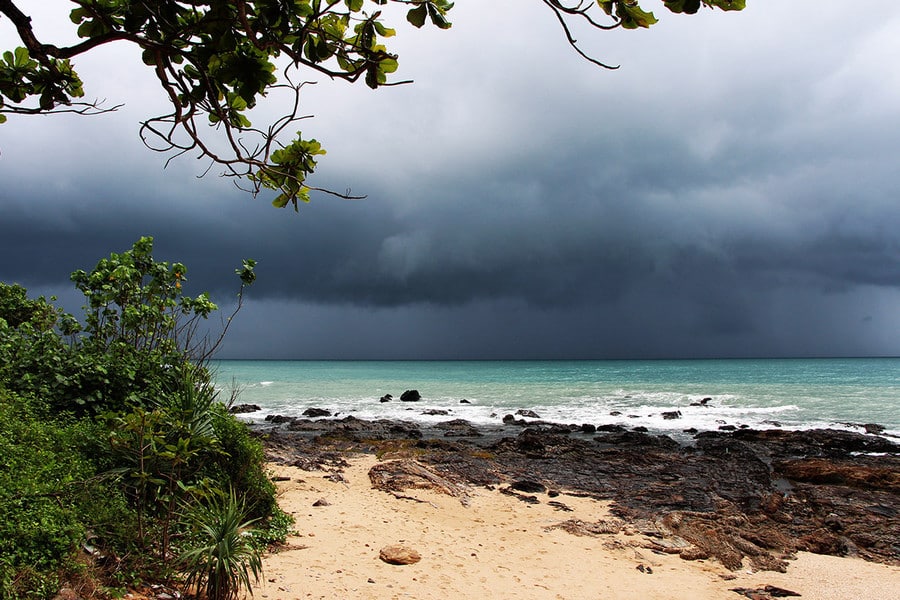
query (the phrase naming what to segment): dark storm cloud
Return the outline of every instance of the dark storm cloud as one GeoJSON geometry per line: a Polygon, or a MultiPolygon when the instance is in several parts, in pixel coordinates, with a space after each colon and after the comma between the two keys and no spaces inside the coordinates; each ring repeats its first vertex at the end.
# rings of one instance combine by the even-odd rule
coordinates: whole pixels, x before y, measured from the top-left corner
{"type": "MultiPolygon", "coordinates": [[[[612,33],[599,51],[624,67],[615,73],[600,72],[574,57],[546,12],[502,1],[492,8],[459,6],[453,31],[405,38],[400,62],[417,84],[376,93],[323,83],[310,89],[304,108],[317,117],[301,124],[328,147],[316,185],[368,194],[363,202],[318,197],[297,216],[237,191],[226,179],[194,177],[206,167],[185,156],[162,170],[166,158],[140,147],[135,123],[149,113],[141,103],[93,120],[12,120],[1,128],[0,276],[49,292],[66,289],[69,271],[89,268],[109,252],[126,250],[140,235],[154,235],[158,257],[188,264],[190,292],[209,290],[226,305],[236,288],[233,270],[245,256],[259,260],[259,279],[225,349],[230,356],[305,357],[579,357],[900,353],[896,307],[900,289],[900,187],[894,171],[900,162],[900,79],[884,62],[898,47],[891,30],[900,22],[900,11],[885,5],[882,23],[845,23],[839,9],[812,2],[749,8],[745,14],[665,21],[653,32],[612,33]],[[459,49],[484,46],[485,38],[494,42],[476,61],[459,49]]],[[[126,69],[127,85],[153,96],[153,86],[126,69]]],[[[108,83],[112,56],[92,68],[108,83]]],[[[110,83],[98,93],[111,98],[123,91],[110,83]]]]}

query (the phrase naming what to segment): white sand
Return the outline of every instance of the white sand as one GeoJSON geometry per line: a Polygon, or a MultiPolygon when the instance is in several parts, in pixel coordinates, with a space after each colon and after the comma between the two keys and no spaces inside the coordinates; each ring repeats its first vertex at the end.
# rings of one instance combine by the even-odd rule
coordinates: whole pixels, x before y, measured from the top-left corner
{"type": "Polygon", "coordinates": [[[533,506],[499,492],[474,487],[468,508],[457,499],[431,490],[407,490],[402,494],[420,499],[421,503],[372,489],[367,472],[376,461],[373,456],[356,456],[344,471],[345,483],[328,481],[324,472],[305,472],[295,468],[272,466],[276,474],[292,478],[280,484],[280,506],[295,517],[298,536],[289,538],[290,548],[266,557],[264,580],[256,589],[255,597],[269,600],[312,599],[484,599],[508,597],[518,599],[630,599],[683,600],[743,598],[729,588],[757,588],[769,584],[800,593],[803,600],[900,600],[900,568],[869,563],[859,560],[800,554],[785,574],[770,572],[730,572],[714,561],[684,561],[676,555],[661,555],[639,546],[641,535],[578,536],[547,527],[572,518],[592,523],[608,515],[606,503],[563,495],[556,498],[574,511],[562,512],[547,504],[549,496],[538,493],[541,503],[533,506]],[[379,559],[379,549],[390,544],[404,544],[419,552],[423,559],[414,565],[388,565],[379,559]],[[319,498],[328,502],[329,506],[312,507],[319,498]]]}

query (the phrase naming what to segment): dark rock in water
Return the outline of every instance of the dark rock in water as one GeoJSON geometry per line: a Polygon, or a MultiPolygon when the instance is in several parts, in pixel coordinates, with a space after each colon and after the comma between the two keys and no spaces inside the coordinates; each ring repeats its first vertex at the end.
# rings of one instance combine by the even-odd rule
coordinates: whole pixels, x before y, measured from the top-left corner
{"type": "MultiPolygon", "coordinates": [[[[581,429],[576,425],[568,425],[553,423],[548,423],[540,422],[541,430],[548,433],[563,435],[567,435],[581,429]]],[[[531,425],[536,424],[533,421],[531,425]]]]}
{"type": "Polygon", "coordinates": [[[608,414],[611,416],[620,416],[622,413],[619,411],[612,411],[608,414]]]}
{"type": "Polygon", "coordinates": [[[596,432],[597,431],[597,427],[595,425],[591,424],[582,424],[580,429],[582,433],[588,434],[592,434],[596,432]]]}
{"type": "Polygon", "coordinates": [[[738,430],[736,429],[738,428],[733,425],[722,425],[717,428],[721,431],[733,431],[738,430]]]}
{"type": "Polygon", "coordinates": [[[615,433],[622,432],[626,431],[626,428],[620,425],[614,424],[603,424],[605,425],[600,425],[596,427],[597,432],[611,432],[615,433]]]}
{"type": "Polygon", "coordinates": [[[523,427],[529,426],[529,423],[523,419],[516,419],[514,415],[510,414],[506,414],[502,419],[503,423],[507,425],[517,425],[523,427]]]}
{"type": "Polygon", "coordinates": [[[432,416],[441,416],[441,415],[445,416],[449,414],[448,410],[440,409],[429,409],[422,412],[421,415],[432,416]]]}
{"type": "Polygon", "coordinates": [[[668,420],[681,419],[682,413],[676,410],[677,411],[668,411],[661,413],[664,420],[668,420]]]}
{"type": "Polygon", "coordinates": [[[267,415],[264,420],[271,423],[276,424],[290,423],[296,420],[296,417],[292,417],[279,415],[267,415]]]}
{"type": "Polygon", "coordinates": [[[649,432],[647,428],[643,426],[637,426],[632,429],[632,431],[639,433],[644,433],[649,432]]]}
{"type": "Polygon", "coordinates": [[[405,390],[401,395],[400,399],[404,402],[415,402],[421,400],[421,396],[418,390],[405,390]]]}
{"type": "Polygon", "coordinates": [[[516,415],[531,418],[541,418],[538,414],[531,410],[525,409],[520,409],[516,411],[516,415]]]}
{"type": "Polygon", "coordinates": [[[326,417],[330,417],[332,413],[328,409],[314,408],[307,408],[301,415],[311,418],[326,417]]]}
{"type": "Polygon", "coordinates": [[[464,398],[460,400],[460,404],[471,404],[471,402],[464,398]]]}
{"type": "Polygon", "coordinates": [[[696,428],[692,427],[690,428],[682,430],[684,431],[682,432],[687,433],[693,435],[698,433],[698,431],[696,428]]]}
{"type": "Polygon", "coordinates": [[[885,427],[881,425],[872,423],[862,425],[867,434],[879,434],[884,433],[885,427]]]}
{"type": "Polygon", "coordinates": [[[511,488],[518,491],[528,493],[542,493],[546,492],[547,487],[539,482],[531,480],[523,479],[521,480],[517,480],[510,484],[511,488]]]}
{"type": "Polygon", "coordinates": [[[390,394],[386,394],[380,398],[380,402],[383,403],[389,402],[393,400],[393,396],[390,394]]]}
{"type": "Polygon", "coordinates": [[[242,414],[260,411],[261,407],[257,405],[253,404],[241,404],[230,407],[229,412],[232,414],[242,414]]]}

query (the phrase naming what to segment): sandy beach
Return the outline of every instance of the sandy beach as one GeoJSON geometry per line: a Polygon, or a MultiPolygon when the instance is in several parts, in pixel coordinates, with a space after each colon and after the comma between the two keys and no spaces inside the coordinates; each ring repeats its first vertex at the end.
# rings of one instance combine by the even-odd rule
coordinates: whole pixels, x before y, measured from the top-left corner
{"type": "Polygon", "coordinates": [[[648,549],[650,540],[630,527],[613,534],[577,535],[559,526],[570,519],[592,524],[610,518],[607,503],[564,493],[554,497],[538,492],[536,505],[485,487],[466,487],[467,501],[434,490],[410,489],[394,493],[373,489],[368,472],[379,460],[371,454],[354,454],[338,477],[327,471],[309,471],[272,463],[273,473],[283,480],[278,483],[280,507],[295,517],[297,535],[290,537],[286,548],[265,557],[263,579],[253,597],[275,600],[310,598],[385,599],[514,598],[521,599],[647,599],[672,600],[771,597],[732,589],[756,590],[771,586],[788,590],[807,600],[857,599],[900,600],[900,568],[856,559],[798,553],[784,573],[745,569],[730,571],[714,560],[687,561],[678,556],[648,549]],[[402,545],[416,551],[422,558],[414,564],[392,565],[381,560],[378,553],[387,545],[402,545]]]}

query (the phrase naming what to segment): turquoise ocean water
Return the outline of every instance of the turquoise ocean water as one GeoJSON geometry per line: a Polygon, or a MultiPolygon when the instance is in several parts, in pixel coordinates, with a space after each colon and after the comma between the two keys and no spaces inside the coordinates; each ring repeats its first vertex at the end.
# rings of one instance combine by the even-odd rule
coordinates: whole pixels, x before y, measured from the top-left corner
{"type": "Polygon", "coordinates": [[[563,423],[620,424],[629,427],[644,426],[653,431],[678,432],[689,427],[710,431],[724,424],[757,428],[806,428],[827,427],[859,430],[849,424],[877,423],[886,427],[887,433],[900,436],[900,358],[867,359],[781,359],[610,361],[214,361],[215,380],[226,398],[230,389],[239,389],[238,403],[258,404],[263,410],[246,418],[259,421],[269,414],[298,416],[309,407],[327,408],[341,417],[351,415],[361,418],[398,418],[424,423],[460,418],[481,425],[498,425],[504,415],[530,408],[544,420],[563,423]],[[400,403],[399,396],[407,389],[418,389],[423,399],[416,403],[400,403]],[[429,409],[448,410],[448,416],[423,415],[429,409]],[[663,419],[662,412],[681,411],[680,419],[663,419]],[[378,402],[384,394],[392,394],[394,402],[378,402]],[[705,398],[712,398],[705,406],[690,406],[705,398]]]}

